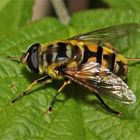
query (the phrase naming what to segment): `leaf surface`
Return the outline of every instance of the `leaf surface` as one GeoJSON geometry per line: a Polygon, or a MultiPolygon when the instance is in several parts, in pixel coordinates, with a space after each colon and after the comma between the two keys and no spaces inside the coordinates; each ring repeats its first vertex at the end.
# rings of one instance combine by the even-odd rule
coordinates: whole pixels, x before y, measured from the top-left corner
{"type": "Polygon", "coordinates": [[[32,14],[33,10],[34,0],[21,0],[23,1],[15,0],[1,0],[0,9],[0,20],[1,18],[0,25],[0,36],[3,35],[5,34],[3,33],[9,33],[14,30],[19,28],[23,25],[29,22],[30,21],[31,21],[32,14]]]}
{"type": "Polygon", "coordinates": [[[124,1],[120,0],[116,0],[118,1],[112,0],[104,0],[104,2],[105,2],[112,8],[120,9],[125,10],[131,10],[136,12],[140,12],[140,7],[139,9],[140,3],[140,1],[138,0],[132,0],[134,1],[128,0],[122,0],[124,1]]]}
{"type": "MultiPolygon", "coordinates": [[[[1,84],[0,93],[0,100],[1,98],[0,107],[0,140],[13,139],[26,139],[63,140],[91,140],[95,139],[100,140],[105,139],[112,140],[135,140],[139,139],[140,111],[140,89],[139,85],[140,81],[139,74],[140,76],[140,65],[133,62],[131,62],[128,75],[128,85],[134,92],[137,98],[137,103],[130,105],[125,105],[109,100],[104,100],[113,108],[123,112],[123,117],[119,118],[105,111],[98,103],[94,95],[90,93],[87,89],[77,84],[73,83],[66,88],[58,97],[52,113],[47,116],[43,114],[52,98],[55,94],[62,83],[62,81],[55,81],[51,84],[40,86],[34,89],[31,95],[25,97],[21,100],[12,105],[8,102],[14,97],[23,91],[24,91],[31,81],[39,77],[28,72],[25,67],[14,62],[12,62],[6,59],[6,55],[15,56],[19,55],[26,50],[27,46],[35,42],[44,43],[49,42],[54,40],[65,39],[77,34],[117,24],[132,22],[140,23],[140,19],[139,14],[113,10],[96,10],[90,11],[80,12],[72,16],[69,26],[65,26],[55,19],[49,18],[29,24],[21,28],[20,30],[8,35],[7,37],[0,41],[0,86],[1,84]]],[[[128,57],[139,57],[140,45],[140,41],[138,35],[136,34],[128,38],[125,38],[118,46],[122,54],[128,57]]]]}

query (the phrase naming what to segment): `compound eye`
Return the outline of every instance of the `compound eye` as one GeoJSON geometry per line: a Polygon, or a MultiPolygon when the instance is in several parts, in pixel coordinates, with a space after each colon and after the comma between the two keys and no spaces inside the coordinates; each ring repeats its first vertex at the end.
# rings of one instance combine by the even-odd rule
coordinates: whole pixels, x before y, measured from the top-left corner
{"type": "Polygon", "coordinates": [[[32,47],[31,45],[27,52],[28,53],[29,53],[27,60],[27,66],[30,71],[34,73],[38,73],[39,71],[39,67],[38,54],[38,50],[41,45],[39,43],[35,43],[37,44],[33,44],[32,47]]]}
{"type": "Polygon", "coordinates": [[[29,53],[29,54],[34,52],[37,51],[40,46],[40,44],[38,43],[34,43],[36,44],[31,45],[28,50],[27,53],[29,53]]]}

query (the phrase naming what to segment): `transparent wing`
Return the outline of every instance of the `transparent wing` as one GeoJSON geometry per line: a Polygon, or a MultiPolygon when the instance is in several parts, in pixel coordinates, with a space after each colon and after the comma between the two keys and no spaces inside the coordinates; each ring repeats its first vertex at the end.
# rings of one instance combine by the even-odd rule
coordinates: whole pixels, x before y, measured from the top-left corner
{"type": "Polygon", "coordinates": [[[97,63],[93,62],[89,62],[85,64],[83,64],[81,68],[69,69],[70,68],[65,69],[65,73],[68,78],[80,84],[93,91],[94,91],[100,95],[113,99],[126,104],[134,103],[136,99],[135,95],[133,93],[122,79],[111,72],[106,68],[97,63]]]}
{"type": "Polygon", "coordinates": [[[103,41],[113,43],[114,41],[115,40],[126,35],[127,34],[135,30],[136,30],[140,29],[140,25],[136,23],[130,23],[126,24],[122,24],[108,27],[101,29],[86,33],[75,36],[74,35],[71,39],[70,37],[70,40],[74,40],[72,39],[77,40],[86,41],[93,42],[95,43],[99,41],[103,41]]]}

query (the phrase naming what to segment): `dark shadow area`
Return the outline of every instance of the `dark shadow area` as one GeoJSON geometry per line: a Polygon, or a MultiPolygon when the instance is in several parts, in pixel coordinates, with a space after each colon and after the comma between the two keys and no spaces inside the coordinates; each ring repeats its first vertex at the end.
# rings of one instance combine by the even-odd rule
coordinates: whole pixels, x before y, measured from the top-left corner
{"type": "MultiPolygon", "coordinates": [[[[61,84],[60,81],[58,83],[55,79],[52,83],[48,83],[38,84],[38,86],[34,88],[31,92],[31,94],[36,91],[43,90],[44,89],[45,91],[46,88],[51,86],[53,88],[57,90],[58,88],[59,90],[59,88],[63,82],[63,80],[61,84]]],[[[44,76],[45,76],[45,74],[41,75],[36,74],[32,73],[30,73],[25,67],[23,70],[22,68],[22,73],[29,82],[31,84],[33,81],[38,79],[44,76]]],[[[26,86],[25,89],[27,88],[26,86]]]]}
{"type": "MultiPolygon", "coordinates": [[[[96,99],[90,100],[88,98],[89,95],[93,95],[94,97],[94,94],[90,92],[89,91],[89,90],[84,87],[81,87],[83,86],[77,84],[77,83],[72,82],[70,85],[66,86],[64,90],[63,89],[63,94],[64,92],[66,99],[64,100],[67,100],[71,98],[72,98],[78,101],[79,99],[79,101],[85,103],[83,104],[92,105],[93,107],[95,106],[97,108],[96,106],[99,105],[101,105],[96,99]]],[[[41,85],[41,84],[36,87],[31,91],[29,95],[35,93],[35,94],[39,93],[40,90],[45,90],[48,88],[46,87],[51,87],[55,89],[57,91],[63,83],[63,80],[59,81],[61,80],[54,80],[52,83],[46,84],[45,83],[41,85]]],[[[41,75],[33,74],[29,72],[25,69],[22,69],[22,72],[26,79],[31,83],[35,80],[43,76],[41,75]]],[[[60,100],[58,100],[57,99],[56,104],[57,104],[57,101],[61,102],[64,102],[60,100]]],[[[25,89],[27,88],[26,86],[25,89]]],[[[23,92],[22,90],[21,92],[23,92]]]]}
{"type": "MultiPolygon", "coordinates": [[[[70,86],[66,88],[63,93],[65,94],[66,98],[67,101],[69,98],[73,98],[74,99],[78,102],[81,102],[86,105],[94,108],[102,112],[102,111],[107,114],[111,114],[110,115],[118,117],[118,116],[106,110],[106,109],[100,102],[96,97],[94,94],[95,93],[88,90],[88,89],[83,86],[78,84],[74,82],[73,81],[71,85],[68,85],[70,86]],[[93,97],[92,99],[91,97],[92,95],[93,97]],[[89,98],[90,95],[90,99],[89,98]]],[[[116,109],[114,108],[109,105],[112,109],[116,109]]],[[[116,111],[120,111],[118,110],[120,109],[116,110],[116,111]]]]}
{"type": "Polygon", "coordinates": [[[87,8],[92,9],[105,8],[110,8],[109,4],[108,3],[103,1],[104,0],[89,0],[89,7],[87,8]]]}
{"type": "MultiPolygon", "coordinates": [[[[72,14],[79,11],[83,10],[94,9],[101,9],[101,8],[103,9],[110,8],[109,4],[108,3],[103,1],[104,0],[89,0],[85,1],[82,3],[74,1],[65,0],[65,2],[67,9],[70,14],[72,14]],[[85,5],[82,4],[85,3],[85,5]]],[[[50,15],[53,16],[57,17],[56,13],[51,3],[50,6],[50,15]]]]}

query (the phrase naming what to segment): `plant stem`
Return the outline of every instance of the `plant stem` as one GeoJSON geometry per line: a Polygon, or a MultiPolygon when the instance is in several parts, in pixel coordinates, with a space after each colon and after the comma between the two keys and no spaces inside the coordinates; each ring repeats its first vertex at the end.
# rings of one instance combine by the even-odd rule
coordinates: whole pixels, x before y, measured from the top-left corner
{"type": "Polygon", "coordinates": [[[70,15],[69,17],[68,11],[65,5],[63,0],[51,0],[51,2],[53,6],[60,21],[64,24],[68,24],[68,23],[70,19],[70,15]]]}

